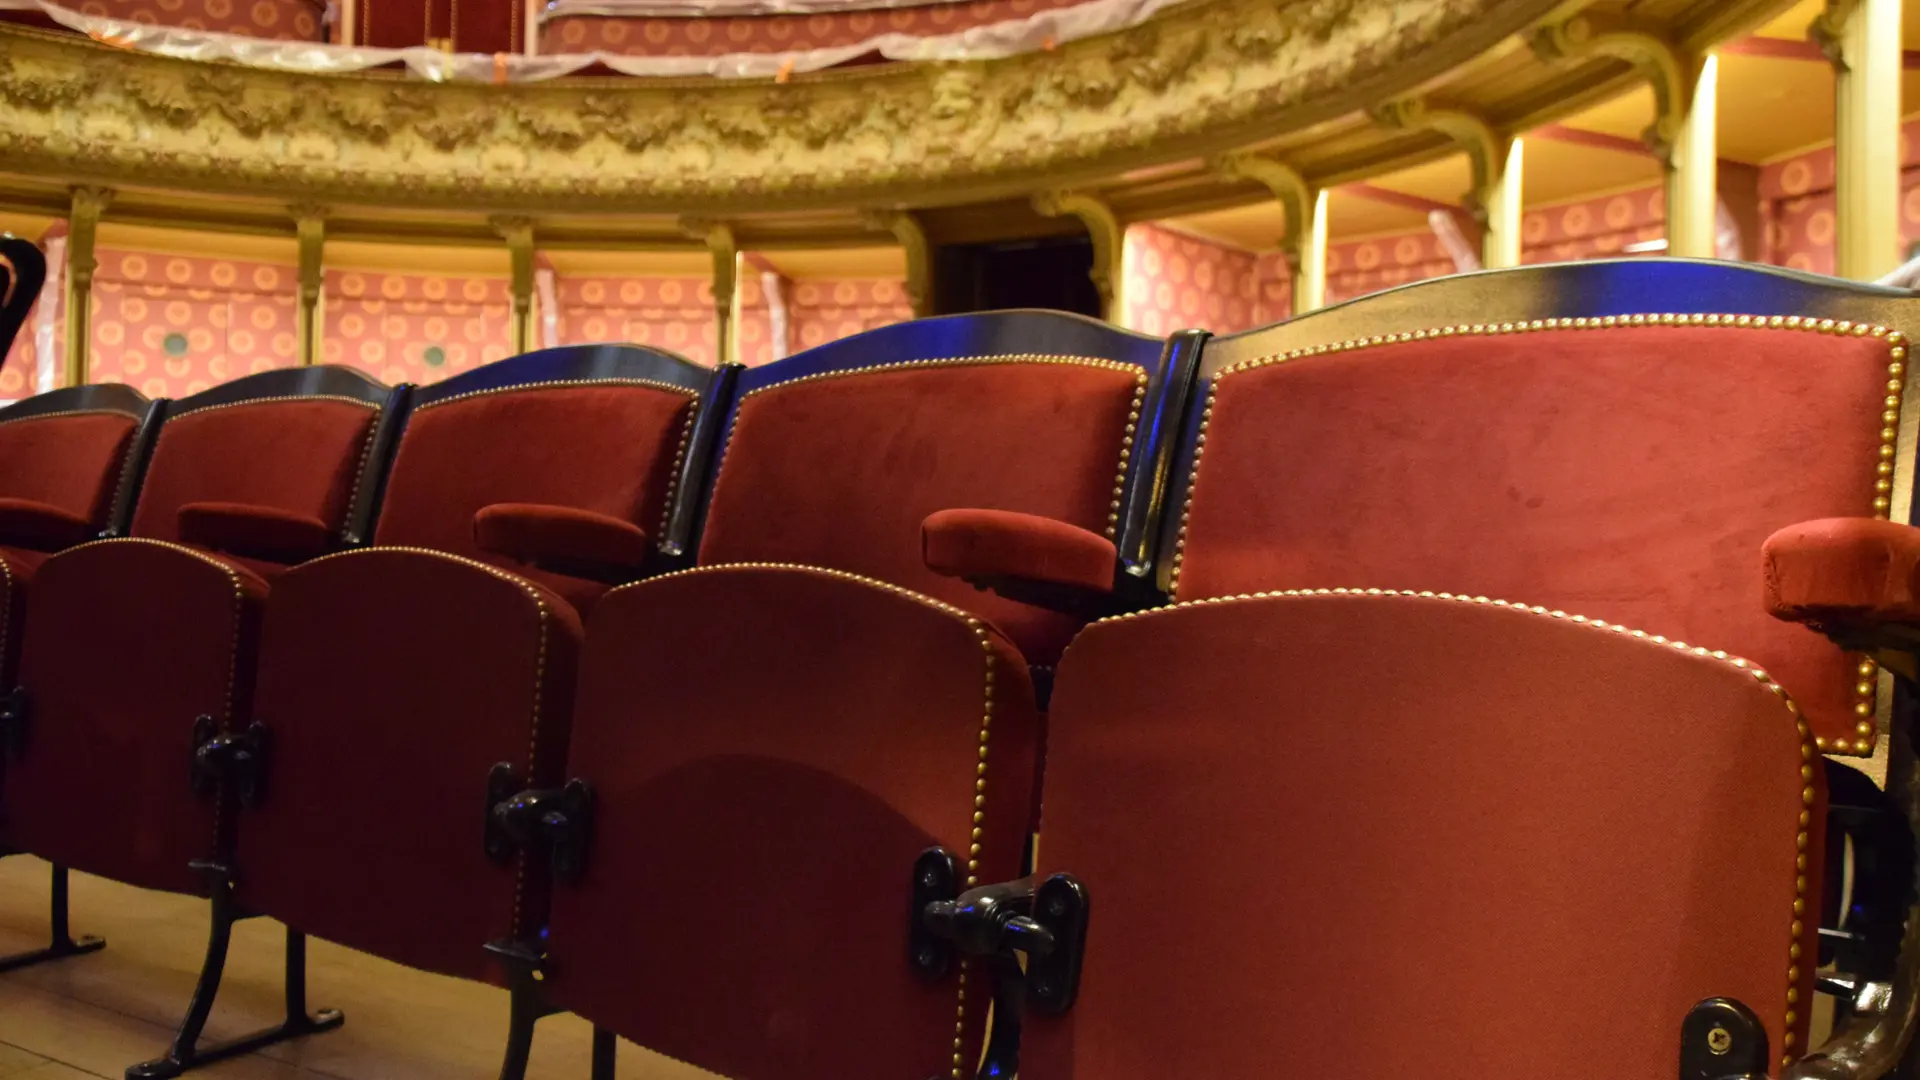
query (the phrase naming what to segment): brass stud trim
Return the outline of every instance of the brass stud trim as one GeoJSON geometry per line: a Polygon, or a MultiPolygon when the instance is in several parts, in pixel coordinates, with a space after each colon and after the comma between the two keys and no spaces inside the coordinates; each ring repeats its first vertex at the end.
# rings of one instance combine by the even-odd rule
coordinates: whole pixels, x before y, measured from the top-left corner
{"type": "MultiPolygon", "coordinates": [[[[920,368],[938,368],[1020,364],[1077,366],[1134,373],[1135,391],[1129,410],[1129,418],[1121,444],[1114,499],[1116,503],[1124,487],[1132,443],[1148,380],[1146,373],[1135,364],[1092,357],[1049,354],[999,354],[992,355],[911,360],[848,368],[795,377],[756,388],[741,396],[735,410],[735,417],[722,448],[709,502],[716,498],[725,475],[727,457],[739,425],[739,415],[748,400],[766,393],[798,385],[858,376],[920,368]]],[[[1116,535],[1119,506],[1110,505],[1105,534],[1110,539],[1116,535]]]]}
{"type": "Polygon", "coordinates": [[[107,409],[71,409],[10,418],[0,418],[0,426],[44,420],[82,416],[119,416],[137,424],[138,418],[117,410],[107,409]]]}
{"type": "MultiPolygon", "coordinates": [[[[1261,591],[1173,603],[1163,606],[1098,619],[1093,625],[1159,618],[1182,609],[1264,600],[1333,596],[1418,598],[1505,608],[1520,613],[1578,624],[1599,632],[1608,632],[1716,662],[1745,673],[1780,700],[1787,714],[1793,718],[1801,743],[1801,759],[1809,760],[1816,743],[1810,727],[1790,693],[1756,665],[1743,658],[1617,624],[1559,610],[1483,596],[1424,590],[1339,587],[1261,591]]],[[[1798,999],[1800,939],[1809,888],[1805,874],[1796,874],[1790,926],[1787,975],[1789,1012],[1798,999]]],[[[1812,806],[1818,793],[1810,783],[1801,790],[1802,809],[1797,820],[1794,852],[1804,851],[1809,843],[1812,806]]],[[[1789,1030],[1784,1039],[1790,1045],[1794,1035],[1789,1030]]]]}
{"type": "Polygon", "coordinates": [[[701,406],[700,398],[696,394],[688,405],[686,417],[682,425],[663,497],[661,518],[657,537],[664,540],[671,521],[674,504],[678,489],[679,476],[690,441],[690,437],[701,406]]]}
{"type": "Polygon", "coordinates": [[[345,512],[338,534],[344,542],[350,528],[353,515],[370,460],[375,434],[379,426],[377,418],[369,420],[362,439],[361,448],[353,479],[345,506],[345,512]]]}
{"type": "MultiPolygon", "coordinates": [[[[428,548],[394,545],[361,548],[324,555],[308,561],[304,566],[342,559],[386,553],[403,553],[436,558],[482,572],[520,588],[534,604],[537,623],[536,663],[533,684],[526,775],[531,781],[536,764],[536,756],[542,720],[551,623],[551,610],[540,590],[528,581],[503,569],[470,558],[428,548]]],[[[515,937],[521,935],[527,866],[527,857],[524,851],[516,857],[515,888],[511,924],[515,937]]]]}
{"type": "Polygon", "coordinates": [[[375,412],[380,411],[380,404],[342,395],[313,394],[300,395],[264,396],[199,407],[172,414],[166,417],[166,423],[171,424],[187,417],[215,411],[260,404],[280,404],[307,401],[330,401],[354,405],[375,412]]]}
{"type": "Polygon", "coordinates": [[[552,380],[516,384],[461,393],[420,405],[412,411],[417,413],[476,398],[528,391],[596,386],[629,386],[649,388],[696,398],[699,391],[660,380],[641,378],[610,377],[606,378],[552,380]]]}

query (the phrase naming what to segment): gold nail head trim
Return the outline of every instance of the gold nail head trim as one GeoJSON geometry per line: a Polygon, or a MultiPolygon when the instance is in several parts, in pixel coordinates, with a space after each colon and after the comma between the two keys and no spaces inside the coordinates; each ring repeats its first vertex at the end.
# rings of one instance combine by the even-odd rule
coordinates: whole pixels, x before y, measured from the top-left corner
{"type": "Polygon", "coordinates": [[[322,401],[337,402],[357,406],[377,413],[382,406],[378,403],[341,395],[314,394],[303,395],[264,396],[198,407],[171,414],[164,419],[168,425],[187,417],[214,411],[254,405],[322,401]]]}
{"type": "MultiPolygon", "coordinates": [[[[326,562],[386,553],[401,553],[434,558],[480,571],[517,587],[532,601],[535,609],[537,642],[527,758],[527,781],[532,782],[538,764],[537,753],[542,719],[551,623],[551,610],[540,590],[527,580],[500,568],[477,560],[432,549],[397,545],[366,547],[324,555],[301,564],[301,568],[326,562]]],[[[514,935],[520,937],[527,866],[527,854],[523,851],[516,856],[515,889],[511,924],[514,935]]]]}
{"type": "Polygon", "coordinates": [[[494,387],[453,395],[419,405],[413,411],[417,413],[455,403],[483,397],[519,392],[597,386],[628,386],[648,388],[697,398],[698,390],[659,380],[640,378],[609,377],[604,378],[551,380],[494,387]]]}
{"type": "MultiPolygon", "coordinates": [[[[1185,601],[1098,619],[1092,625],[1156,619],[1184,609],[1256,601],[1335,596],[1362,598],[1391,597],[1448,601],[1461,604],[1495,606],[1542,618],[1573,623],[1600,632],[1620,635],[1657,648],[1663,648],[1709,660],[1745,674],[1778,699],[1795,724],[1803,760],[1817,743],[1799,707],[1787,690],[1751,661],[1621,625],[1558,610],[1482,596],[1424,590],[1335,587],[1262,591],[1185,601]]],[[[1805,875],[1796,875],[1788,954],[1788,1010],[1798,999],[1799,957],[1809,883],[1805,875]]],[[[1804,851],[1810,840],[1811,809],[1819,793],[1810,783],[1801,790],[1802,807],[1796,822],[1795,852],[1804,851]]],[[[1067,647],[1068,656],[1086,636],[1084,631],[1067,647]]]]}
{"type": "Polygon", "coordinates": [[[689,402],[668,475],[668,480],[663,494],[661,518],[656,542],[664,540],[671,521],[681,471],[690,442],[690,437],[701,406],[700,398],[695,394],[689,402]]]}
{"type": "MultiPolygon", "coordinates": [[[[997,655],[992,628],[983,620],[955,606],[917,592],[867,576],[839,570],[801,564],[769,562],[716,563],[671,572],[616,587],[607,596],[677,578],[748,571],[794,572],[846,581],[884,592],[962,621],[981,647],[983,662],[984,706],[979,726],[975,790],[969,815],[970,833],[964,883],[965,889],[978,886],[985,815],[990,736],[994,711],[997,655]]],[[[953,1080],[963,1080],[963,1031],[966,1018],[966,962],[962,959],[956,1008],[953,1080]]]]}
{"type": "Polygon", "coordinates": [[[0,425],[16,424],[34,421],[85,416],[113,416],[125,419],[136,426],[139,420],[137,416],[113,409],[73,409],[54,411],[25,416],[11,417],[0,416],[0,425]]]}
{"type": "MultiPolygon", "coordinates": [[[[1906,335],[1885,326],[1796,316],[1746,316],[1706,313],[1664,313],[1624,316],[1548,318],[1517,324],[1458,324],[1309,346],[1243,361],[1222,369],[1211,380],[1198,431],[1193,461],[1189,471],[1169,573],[1169,598],[1177,600],[1193,499],[1206,445],[1207,430],[1220,385],[1230,376],[1302,358],[1449,336],[1647,326],[1708,326],[1870,336],[1885,343],[1888,350],[1886,411],[1875,418],[1881,423],[1875,473],[1869,483],[1894,472],[1891,460],[1898,458],[1898,419],[1903,399],[1907,353],[1906,335]]],[[[1878,696],[1877,667],[1862,657],[1854,705],[1856,716],[1872,717],[1878,696]]],[[[1856,734],[1865,737],[1852,742],[1816,740],[1817,749],[1864,755],[1871,753],[1875,734],[1871,723],[1856,724],[1856,734]]],[[[1888,520],[1892,502],[1875,487],[1868,501],[1868,512],[1875,519],[1888,520]]]]}
{"type": "Polygon", "coordinates": [[[719,463],[708,499],[710,505],[716,500],[724,478],[728,454],[738,430],[741,412],[749,399],[788,387],[842,378],[915,369],[1027,364],[1077,366],[1134,373],[1135,389],[1124,434],[1121,441],[1114,497],[1109,506],[1105,535],[1111,540],[1116,534],[1120,507],[1118,503],[1124,487],[1139,415],[1143,405],[1148,376],[1138,365],[1095,357],[1048,354],[1001,354],[994,355],[909,360],[841,369],[794,377],[756,388],[741,395],[735,408],[735,416],[719,454],[719,463]]]}

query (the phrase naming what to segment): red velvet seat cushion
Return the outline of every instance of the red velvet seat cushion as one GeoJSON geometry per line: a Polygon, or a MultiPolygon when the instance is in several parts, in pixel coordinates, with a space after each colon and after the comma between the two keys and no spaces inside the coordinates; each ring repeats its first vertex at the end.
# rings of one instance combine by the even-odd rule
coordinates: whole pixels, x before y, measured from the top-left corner
{"type": "Polygon", "coordinates": [[[179,534],[184,542],[228,553],[285,564],[296,563],[325,553],[333,543],[334,531],[321,519],[310,514],[267,506],[222,502],[190,502],[179,507],[179,534]]]}
{"type": "Polygon", "coordinates": [[[1920,567],[1920,529],[1884,520],[1861,518],[1835,518],[1799,523],[1771,535],[1764,545],[1766,607],[1775,617],[1790,621],[1809,621],[1839,617],[1872,621],[1920,621],[1920,601],[1915,598],[1915,576],[1920,567]]]}
{"type": "Polygon", "coordinates": [[[164,540],[181,540],[182,508],[191,503],[241,504],[319,520],[330,530],[339,528],[366,464],[364,453],[377,408],[337,398],[264,398],[184,413],[164,424],[147,471],[132,524],[132,535],[164,540]]]}
{"type": "Polygon", "coordinates": [[[0,497],[14,498],[52,505],[87,521],[95,529],[104,528],[137,421],[120,412],[78,412],[27,418],[0,424],[0,497]]]}
{"type": "Polygon", "coordinates": [[[1673,1075],[1682,1016],[1704,997],[1733,996],[1761,1017],[1773,1056],[1804,1053],[1820,901],[1795,864],[1822,865],[1823,777],[1795,713],[1751,668],[1615,631],[1487,603],[1350,595],[1212,601],[1098,624],[1081,634],[1061,664],[1050,713],[1041,871],[1074,873],[1089,889],[1092,914],[1079,1000],[1062,1018],[1027,1015],[1020,1073],[1035,1078],[1268,1080],[1282,1061],[1311,1059],[1310,1075],[1327,1080],[1571,1077],[1604,1074],[1648,1079],[1673,1075]]]}
{"type": "Polygon", "coordinates": [[[539,858],[495,864],[483,853],[483,798],[494,763],[509,762],[529,786],[552,786],[561,779],[580,626],[573,609],[541,587],[501,570],[436,553],[375,548],[329,556],[290,569],[277,580],[262,636],[257,714],[272,732],[273,774],[259,807],[243,808],[239,829],[240,903],[304,931],[419,968],[474,979],[498,979],[500,972],[483,948],[490,940],[536,934],[545,917],[545,876],[539,858]]]}
{"type": "Polygon", "coordinates": [[[590,617],[568,768],[597,789],[596,839],[582,880],[554,887],[549,989],[565,1006],[656,1050],[724,1075],[799,1080],[947,1076],[957,1056],[972,1061],[991,984],[979,965],[969,968],[963,1004],[955,976],[931,983],[914,975],[904,955],[904,904],[917,856],[935,843],[976,859],[981,882],[1017,875],[1037,776],[1038,723],[1026,666],[1004,637],[960,611],[891,589],[814,569],[721,567],[654,579],[611,592],[590,617]]]}
{"type": "Polygon", "coordinates": [[[31,499],[0,497],[0,542],[44,550],[55,550],[85,541],[94,533],[94,523],[86,517],[60,506],[31,499]]]}
{"type": "Polygon", "coordinates": [[[500,565],[542,584],[584,612],[608,588],[604,583],[528,568],[513,557],[486,550],[476,538],[476,515],[488,506],[517,503],[564,507],[622,520],[642,529],[656,529],[667,508],[678,453],[692,417],[692,394],[647,384],[610,382],[575,385],[538,385],[450,398],[420,407],[410,417],[385,492],[376,540],[383,545],[428,547],[500,565]]]}
{"type": "Polygon", "coordinates": [[[1030,361],[905,365],[772,385],[743,398],[715,483],[699,553],[701,563],[769,561],[837,568],[902,585],[979,614],[1004,631],[1032,664],[1051,665],[1082,620],[998,596],[929,569],[923,560],[919,529],[929,515],[952,508],[979,507],[1036,515],[1098,533],[1110,528],[1131,422],[1146,376],[1131,366],[1030,361]]]}
{"type": "Polygon", "coordinates": [[[939,574],[966,579],[1013,578],[1075,587],[1100,592],[1111,591],[1117,558],[1114,542],[1106,536],[1063,522],[1034,515],[982,509],[952,509],[929,515],[921,525],[924,565],[939,574]]]}
{"type": "Polygon", "coordinates": [[[636,570],[646,559],[649,548],[645,531],[628,521],[605,514],[563,506],[520,503],[501,503],[482,508],[474,517],[473,525],[476,545],[484,551],[535,566],[562,564],[636,570]]]}
{"type": "Polygon", "coordinates": [[[195,717],[205,714],[224,727],[248,717],[256,619],[267,586],[257,576],[231,561],[174,544],[133,539],[86,544],[47,559],[33,577],[17,677],[30,699],[24,756],[8,762],[0,791],[0,815],[9,842],[52,861],[139,886],[182,892],[202,892],[203,883],[187,862],[214,857],[217,819],[213,800],[194,797],[186,781],[195,717]]]}
{"type": "Polygon", "coordinates": [[[1225,373],[1214,380],[1205,446],[1195,470],[1178,567],[1178,598],[1195,599],[1267,589],[1368,585],[1519,597],[1749,657],[1788,686],[1827,745],[1855,752],[1871,749],[1874,680],[1858,679],[1858,661],[1818,636],[1770,618],[1755,600],[1756,554],[1776,529],[1817,518],[1872,515],[1881,458],[1893,345],[1883,336],[1691,324],[1552,329],[1515,333],[1458,332],[1304,356],[1225,373]]]}

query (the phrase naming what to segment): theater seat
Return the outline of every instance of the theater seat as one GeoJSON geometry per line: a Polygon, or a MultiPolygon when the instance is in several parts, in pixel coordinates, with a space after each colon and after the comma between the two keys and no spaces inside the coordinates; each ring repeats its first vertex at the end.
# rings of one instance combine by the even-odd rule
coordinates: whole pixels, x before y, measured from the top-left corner
{"type": "MultiPolygon", "coordinates": [[[[162,407],[121,384],[61,388],[0,409],[0,686],[13,687],[29,594],[35,573],[52,553],[94,538],[122,534],[153,431],[148,418],[162,407]]],[[[74,939],[68,929],[67,868],[55,863],[52,873],[49,946],[0,958],[0,972],[100,948],[99,938],[74,939]]],[[[19,709],[0,705],[0,749],[17,745],[19,709]]],[[[4,823],[0,823],[0,853],[6,852],[4,823]]]]}
{"type": "Polygon", "coordinates": [[[1326,1078],[1618,1075],[1644,1077],[1776,1074],[1805,1055],[1824,897],[1826,769],[1819,750],[1871,750],[1875,683],[1856,656],[1772,622],[1755,596],[1755,558],[1770,532],[1804,518],[1887,507],[1888,478],[1913,459],[1886,415],[1905,397],[1899,324],[1912,300],[1759,267],[1638,261],[1531,268],[1429,282],[1209,345],[1177,468],[1164,574],[1175,604],[1091,625],[1063,657],[1049,724],[1039,871],[922,911],[964,955],[1026,970],[1024,992],[995,1003],[1024,1017],[1019,1048],[1000,1043],[980,1075],[1119,1080],[1176,1074],[1251,1080],[1289,1059],[1326,1078]]]}
{"type": "Polygon", "coordinates": [[[564,762],[581,617],[615,581],[659,571],[665,563],[650,548],[660,540],[680,472],[705,470],[704,394],[725,392],[738,368],[710,370],[668,353],[632,346],[590,346],[548,350],[511,358],[418,390],[385,487],[371,546],[303,563],[277,580],[263,631],[256,710],[273,749],[258,797],[238,811],[238,902],[311,934],[425,970],[476,980],[505,981],[485,946],[531,933],[544,922],[546,865],[537,855],[485,840],[489,790],[557,784],[564,762]],[[527,507],[535,521],[612,522],[622,537],[649,536],[647,556],[636,561],[631,547],[583,548],[567,529],[500,533],[497,518],[517,519],[527,507]]]}
{"type": "MultiPolygon", "coordinates": [[[[910,965],[901,918],[916,887],[939,895],[1019,870],[1034,819],[1044,671],[1084,618],[987,592],[926,562],[922,525],[948,509],[1042,516],[1100,536],[1106,562],[1091,573],[1112,586],[1130,552],[1151,571],[1151,478],[1167,416],[1177,415],[1196,339],[1168,344],[1057,313],[1018,312],[927,320],[869,332],[744,373],[698,543],[698,568],[616,588],[589,615],[564,788],[525,792],[503,812],[560,806],[562,819],[541,841],[570,869],[555,886],[546,941],[522,941],[522,962],[545,978],[520,988],[653,1049],[737,1080],[946,1075],[979,1049],[992,979],[985,965],[966,969],[935,947],[910,965]],[[953,861],[921,865],[921,852],[945,844],[953,861]]],[[[535,1008],[519,1010],[504,1076],[520,1076],[535,1008]]]]}
{"type": "MultiPolygon", "coordinates": [[[[20,729],[0,787],[0,824],[10,845],[60,864],[146,888],[211,896],[215,915],[207,963],[188,1020],[167,1056],[136,1068],[136,1076],[165,1076],[314,1026],[301,1008],[280,1028],[237,1043],[201,1047],[198,1037],[218,986],[233,910],[230,891],[235,785],[198,781],[205,765],[223,755],[259,753],[244,742],[253,714],[254,661],[261,608],[284,563],[192,543],[183,530],[183,510],[211,501],[321,521],[334,548],[355,543],[384,458],[399,393],[346,368],[322,367],[256,374],[167,405],[157,416],[158,434],[134,502],[128,535],[82,544],[45,559],[35,576],[10,712],[20,729]]],[[[289,1003],[296,1006],[297,942],[289,938],[289,1003]]]]}

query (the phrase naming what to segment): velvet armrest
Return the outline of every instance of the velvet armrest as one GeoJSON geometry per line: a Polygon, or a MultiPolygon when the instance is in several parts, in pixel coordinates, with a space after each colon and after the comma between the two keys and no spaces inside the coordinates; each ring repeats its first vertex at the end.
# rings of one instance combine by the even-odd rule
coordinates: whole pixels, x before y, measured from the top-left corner
{"type": "Polygon", "coordinates": [[[1920,570],[1920,528],[1877,519],[1859,518],[1827,518],[1800,523],[1775,532],[1763,545],[1765,604],[1770,614],[1782,620],[1807,624],[1847,649],[1866,652],[1910,678],[1916,673],[1916,654],[1920,652],[1920,600],[1916,600],[1916,572],[1920,570]]]}
{"type": "Polygon", "coordinates": [[[622,582],[634,578],[645,562],[650,549],[645,531],[631,522],[607,514],[554,504],[500,503],[481,508],[474,517],[474,537],[480,549],[556,573],[597,581],[622,582]]]}
{"type": "Polygon", "coordinates": [[[1054,519],[1010,511],[982,509],[948,509],[929,515],[922,523],[923,560],[928,569],[945,576],[956,577],[1021,602],[1077,614],[1105,614],[1112,607],[1117,554],[1113,541],[1104,536],[1054,519]]]}
{"type": "Polygon", "coordinates": [[[333,547],[333,532],[325,522],[313,516],[260,505],[208,501],[183,504],[178,511],[179,532],[183,542],[238,556],[292,565],[326,553],[333,547]]]}
{"type": "Polygon", "coordinates": [[[0,542],[41,550],[57,550],[89,539],[94,533],[92,523],[85,518],[57,506],[33,500],[14,498],[0,498],[0,542]]]}

